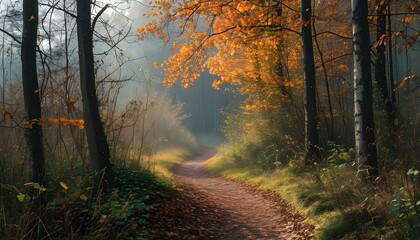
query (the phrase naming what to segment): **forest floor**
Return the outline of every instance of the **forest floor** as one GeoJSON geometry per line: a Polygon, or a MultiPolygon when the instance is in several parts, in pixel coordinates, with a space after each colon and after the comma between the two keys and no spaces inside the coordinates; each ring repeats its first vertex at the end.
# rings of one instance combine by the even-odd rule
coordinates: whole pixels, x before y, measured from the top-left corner
{"type": "Polygon", "coordinates": [[[304,218],[293,211],[289,205],[274,194],[258,191],[254,189],[209,173],[205,168],[206,161],[216,154],[216,149],[207,149],[199,156],[183,162],[172,169],[176,183],[176,190],[163,199],[158,199],[159,210],[151,216],[152,229],[149,230],[154,239],[284,239],[313,239],[314,227],[304,222],[304,218]]]}

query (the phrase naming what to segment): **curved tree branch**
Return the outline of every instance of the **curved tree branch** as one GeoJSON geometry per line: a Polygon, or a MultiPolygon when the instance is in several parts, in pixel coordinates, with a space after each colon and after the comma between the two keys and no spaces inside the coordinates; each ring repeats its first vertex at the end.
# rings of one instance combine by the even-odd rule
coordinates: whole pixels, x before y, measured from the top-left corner
{"type": "Polygon", "coordinates": [[[94,31],[96,23],[101,15],[104,13],[109,6],[109,4],[106,4],[98,13],[93,20],[92,27],[92,32],[94,31]]]}
{"type": "Polygon", "coordinates": [[[10,33],[6,31],[1,28],[0,27],[0,32],[2,32],[9,36],[10,37],[15,41],[20,44],[21,44],[21,41],[19,40],[14,36],[10,33]]]}

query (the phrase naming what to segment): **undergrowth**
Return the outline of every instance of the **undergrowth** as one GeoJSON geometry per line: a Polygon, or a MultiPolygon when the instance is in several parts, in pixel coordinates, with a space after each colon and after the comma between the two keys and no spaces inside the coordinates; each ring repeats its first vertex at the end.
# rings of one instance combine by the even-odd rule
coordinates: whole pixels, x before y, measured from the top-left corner
{"type": "Polygon", "coordinates": [[[42,234],[48,238],[57,239],[107,239],[111,238],[124,239],[146,239],[151,236],[148,231],[149,219],[150,214],[157,209],[154,199],[161,197],[172,189],[166,183],[161,181],[149,171],[141,169],[135,170],[119,165],[113,165],[115,175],[116,187],[100,193],[98,197],[93,197],[91,184],[93,176],[87,174],[79,175],[71,182],[51,182],[48,188],[42,186],[39,194],[46,195],[50,200],[47,206],[39,213],[28,214],[31,202],[27,192],[28,188],[37,188],[36,184],[26,184],[26,189],[2,185],[3,189],[7,189],[9,198],[14,196],[15,200],[2,198],[0,204],[2,212],[0,235],[7,239],[26,239],[32,237],[27,235],[28,227],[32,220],[42,221],[42,234]],[[14,210],[9,212],[18,212],[16,216],[7,215],[6,209],[12,203],[14,210]]]}

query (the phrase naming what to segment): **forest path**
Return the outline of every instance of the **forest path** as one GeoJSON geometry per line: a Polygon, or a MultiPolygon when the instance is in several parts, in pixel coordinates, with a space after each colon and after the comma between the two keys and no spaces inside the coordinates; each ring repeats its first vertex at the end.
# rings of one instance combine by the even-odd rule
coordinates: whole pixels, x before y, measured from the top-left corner
{"type": "Polygon", "coordinates": [[[187,201],[190,209],[182,210],[190,213],[196,211],[194,217],[204,224],[198,225],[200,235],[196,238],[203,239],[312,239],[313,228],[314,227],[302,222],[304,218],[297,214],[292,213],[291,208],[284,202],[280,200],[265,196],[259,192],[253,191],[238,183],[210,174],[205,168],[206,161],[216,154],[217,149],[207,149],[199,156],[185,161],[173,168],[174,177],[181,186],[184,192],[188,192],[186,197],[182,202],[187,201]],[[190,201],[191,196],[194,200],[190,201]],[[194,206],[197,204],[201,206],[194,206]]]}

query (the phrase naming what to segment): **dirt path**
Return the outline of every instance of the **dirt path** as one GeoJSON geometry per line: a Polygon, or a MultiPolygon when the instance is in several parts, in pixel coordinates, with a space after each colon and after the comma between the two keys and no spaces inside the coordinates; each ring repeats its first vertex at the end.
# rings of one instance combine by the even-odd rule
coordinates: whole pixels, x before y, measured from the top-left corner
{"type": "Polygon", "coordinates": [[[173,169],[174,176],[184,189],[183,191],[188,192],[190,198],[194,198],[193,204],[189,200],[179,200],[180,204],[185,201],[189,202],[187,207],[184,206],[182,211],[190,213],[196,211],[193,218],[200,222],[204,222],[199,227],[199,239],[206,239],[312,239],[313,226],[303,223],[303,219],[300,215],[291,213],[290,207],[286,203],[265,197],[258,192],[252,191],[237,183],[212,175],[205,170],[205,162],[215,154],[217,150],[209,149],[198,157],[185,161],[173,169]],[[200,205],[197,210],[196,204],[200,205]]]}

